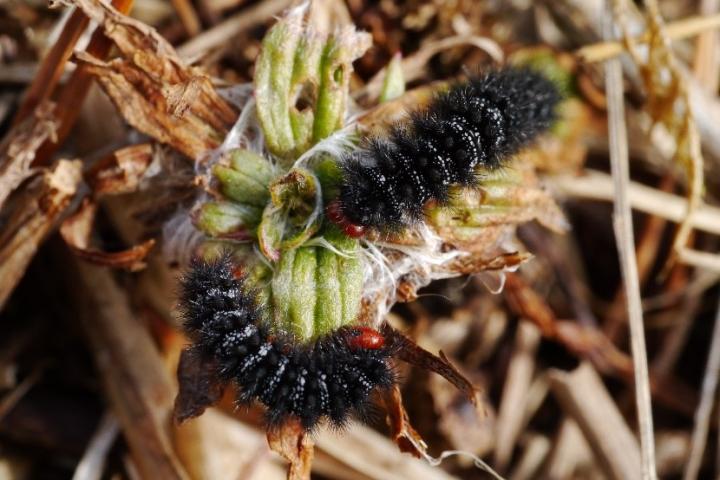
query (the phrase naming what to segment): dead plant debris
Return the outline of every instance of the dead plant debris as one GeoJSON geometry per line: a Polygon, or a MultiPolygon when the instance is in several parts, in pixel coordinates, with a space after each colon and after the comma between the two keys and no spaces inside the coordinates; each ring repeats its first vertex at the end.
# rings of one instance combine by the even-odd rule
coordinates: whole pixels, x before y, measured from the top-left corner
{"type": "MultiPolygon", "coordinates": [[[[717,282],[720,278],[720,99],[718,95],[720,5],[715,1],[566,0],[533,2],[312,0],[309,10],[290,0],[62,0],[0,3],[0,477],[15,480],[35,478],[262,479],[543,478],[708,478],[718,476],[717,369],[720,355],[717,282]],[[450,208],[427,205],[426,230],[366,238],[382,252],[382,262],[363,286],[392,285],[362,299],[361,321],[390,320],[381,331],[394,350],[398,384],[375,398],[377,411],[341,431],[307,432],[291,421],[266,433],[260,408],[238,405],[213,364],[182,335],[176,303],[177,279],[198,241],[196,201],[215,201],[222,221],[290,218],[308,205],[283,205],[285,191],[275,183],[273,210],[228,203],[209,167],[237,147],[276,157],[276,166],[293,162],[311,146],[330,158],[338,152],[319,143],[345,124],[342,141],[385,130],[458,79],[496,64],[520,62],[547,73],[566,94],[554,129],[500,172],[480,172],[481,188],[455,191],[450,208]],[[262,125],[254,123],[256,63],[265,35],[287,8],[295,8],[294,45],[273,45],[260,68],[263,88],[278,88],[272,57],[286,55],[294,66],[282,104],[260,103],[262,125]],[[617,218],[634,229],[635,245],[624,230],[615,239],[612,203],[623,199],[617,218]],[[288,149],[262,134],[282,120],[288,149]],[[311,50],[301,32],[309,24],[323,49],[311,50]],[[350,93],[334,104],[323,95],[348,88],[350,93]],[[627,153],[628,182],[615,169],[627,153]],[[302,70],[304,47],[315,69],[302,70]],[[652,409],[634,399],[647,390],[652,409]]],[[[263,222],[264,240],[303,242],[319,229],[313,216],[290,241],[263,222]]],[[[311,200],[318,191],[302,160],[287,178],[304,178],[311,200]]]]}

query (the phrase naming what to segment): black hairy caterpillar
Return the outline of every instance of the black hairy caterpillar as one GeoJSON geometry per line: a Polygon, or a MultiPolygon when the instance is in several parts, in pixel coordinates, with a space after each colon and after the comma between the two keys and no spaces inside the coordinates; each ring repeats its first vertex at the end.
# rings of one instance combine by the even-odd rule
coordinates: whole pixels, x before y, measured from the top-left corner
{"type": "Polygon", "coordinates": [[[480,180],[475,168],[482,167],[493,169],[500,167],[508,157],[516,153],[552,125],[556,117],[555,108],[561,97],[556,85],[540,73],[526,68],[507,67],[489,72],[454,86],[434,98],[426,109],[412,113],[406,125],[395,125],[387,138],[371,138],[362,149],[353,154],[343,162],[339,198],[328,207],[328,217],[342,228],[348,236],[359,237],[369,227],[387,230],[396,230],[422,219],[424,204],[433,199],[442,204],[448,203],[451,185],[459,185],[468,187],[477,186],[480,180]]]}
{"type": "Polygon", "coordinates": [[[343,426],[352,414],[362,415],[367,411],[370,393],[377,388],[389,388],[396,381],[388,361],[392,352],[381,333],[367,327],[347,326],[307,344],[298,344],[282,332],[273,332],[262,320],[262,306],[258,304],[254,293],[245,287],[243,278],[236,278],[234,265],[229,255],[210,262],[195,260],[181,282],[180,301],[186,331],[203,354],[216,360],[218,377],[225,381],[233,380],[239,388],[238,401],[246,403],[258,400],[267,407],[266,417],[269,427],[277,426],[290,417],[297,418],[305,429],[312,430],[324,417],[336,426],[343,426]]]}

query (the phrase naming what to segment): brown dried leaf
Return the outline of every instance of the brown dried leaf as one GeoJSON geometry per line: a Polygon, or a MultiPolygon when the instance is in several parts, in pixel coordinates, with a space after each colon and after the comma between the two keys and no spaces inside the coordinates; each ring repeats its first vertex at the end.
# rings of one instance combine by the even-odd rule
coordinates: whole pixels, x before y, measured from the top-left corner
{"type": "Polygon", "coordinates": [[[617,349],[604,333],[592,327],[581,325],[571,321],[562,321],[557,319],[554,312],[540,295],[517,274],[507,274],[504,294],[510,308],[523,319],[527,319],[538,327],[544,337],[557,341],[579,356],[589,358],[605,371],[619,372],[624,374],[632,372],[632,362],[629,356],[617,349]]]}
{"type": "Polygon", "coordinates": [[[302,427],[298,420],[293,419],[287,421],[277,428],[269,430],[267,434],[268,443],[271,449],[279,454],[289,462],[287,480],[305,480],[309,479],[312,465],[312,461],[314,453],[314,443],[308,434],[302,427]]]}
{"type": "Polygon", "coordinates": [[[528,158],[519,156],[506,171],[487,172],[479,189],[468,189],[460,190],[449,206],[429,208],[428,219],[442,239],[448,243],[470,252],[496,255],[498,247],[508,236],[513,234],[517,225],[535,220],[548,229],[563,234],[568,228],[568,222],[552,197],[541,187],[528,158]]]}
{"type": "Polygon", "coordinates": [[[466,396],[469,401],[475,405],[478,405],[477,391],[470,381],[459,372],[449,361],[442,351],[439,352],[439,356],[435,355],[419,346],[414,341],[403,335],[386,323],[383,328],[383,333],[390,344],[392,349],[396,351],[395,357],[410,364],[439,374],[451,383],[461,392],[466,396]]]}
{"type": "Polygon", "coordinates": [[[32,174],[31,165],[38,149],[47,139],[54,137],[57,125],[53,112],[54,108],[53,104],[46,102],[40,105],[31,116],[11,129],[0,144],[0,208],[11,192],[32,174]]]}
{"type": "Polygon", "coordinates": [[[399,386],[395,385],[392,389],[383,393],[382,400],[388,416],[389,425],[391,432],[391,437],[401,452],[410,454],[418,458],[424,458],[427,454],[427,445],[419,434],[411,425],[402,401],[402,395],[400,391],[399,386]]]}
{"type": "Polygon", "coordinates": [[[173,417],[177,423],[182,423],[189,419],[202,415],[206,408],[215,404],[221,399],[225,385],[218,381],[215,365],[211,359],[205,358],[197,349],[187,348],[182,351],[177,371],[177,376],[179,388],[174,404],[173,417]]]}
{"type": "Polygon", "coordinates": [[[155,240],[151,239],[125,250],[117,252],[105,252],[89,246],[97,205],[87,197],[78,211],[64,221],[61,226],[60,231],[62,237],[75,255],[94,264],[133,271],[144,269],[146,265],[143,261],[155,244],[155,240]]]}
{"type": "Polygon", "coordinates": [[[86,197],[77,211],[63,221],[60,230],[62,236],[66,243],[75,249],[86,249],[89,244],[95,217],[97,210],[97,205],[86,197]]]}
{"type": "Polygon", "coordinates": [[[0,309],[21,278],[30,261],[38,248],[66,210],[74,197],[82,180],[82,162],[76,161],[60,160],[55,169],[34,180],[17,200],[17,206],[4,223],[0,233],[0,309]]]}
{"type": "Polygon", "coordinates": [[[154,153],[152,143],[143,143],[122,148],[114,152],[102,161],[86,174],[87,181],[95,195],[129,193],[135,191],[153,159],[154,153]]]}
{"type": "Polygon", "coordinates": [[[176,54],[172,46],[153,29],[141,22],[122,15],[110,6],[97,0],[71,0],[67,3],[80,7],[91,19],[102,25],[105,33],[121,51],[123,58],[105,62],[83,53],[77,55],[78,61],[97,77],[102,87],[128,122],[135,128],[161,142],[169,145],[193,159],[199,159],[209,150],[217,147],[236,118],[236,111],[217,94],[208,76],[202,69],[186,65],[176,54]]]}
{"type": "Polygon", "coordinates": [[[484,271],[506,271],[513,270],[526,261],[532,258],[532,254],[525,252],[513,252],[501,254],[490,258],[484,258],[478,254],[460,257],[448,265],[448,270],[461,274],[473,274],[484,271]]]}
{"type": "MultiPolygon", "coordinates": [[[[56,136],[51,141],[47,141],[39,148],[33,166],[45,166],[50,163],[55,153],[64,143],[74,126],[80,114],[82,105],[91,89],[93,78],[85,69],[80,66],[70,74],[70,78],[59,88],[54,88],[56,80],[50,78],[37,76],[30,90],[39,85],[49,90],[43,95],[56,100],[55,114],[58,124],[56,136]]],[[[72,52],[73,44],[61,44],[71,36],[82,34],[85,29],[71,20],[76,19],[87,25],[87,17],[80,11],[76,11],[65,25],[56,45],[51,50],[42,62],[41,68],[47,72],[47,68],[60,72],[64,71],[67,58],[72,52]],[[54,55],[60,52],[60,56],[54,55]]],[[[112,43],[103,33],[102,28],[95,28],[85,49],[86,53],[101,59],[106,58],[112,48],[112,43]]],[[[111,0],[112,6],[123,13],[127,13],[133,5],[134,0],[111,0]]]]}
{"type": "Polygon", "coordinates": [[[154,238],[125,250],[117,252],[106,252],[95,249],[77,249],[69,245],[75,255],[91,263],[112,268],[128,270],[134,272],[144,269],[146,266],[145,259],[156,242],[154,238]]]}
{"type": "Polygon", "coordinates": [[[540,330],[544,337],[555,338],[558,330],[557,321],[553,312],[542,297],[529,286],[518,274],[507,273],[504,294],[512,310],[522,317],[531,320],[540,330]]]}
{"type": "MultiPolygon", "coordinates": [[[[533,256],[526,252],[518,252],[502,253],[487,257],[481,252],[468,255],[459,256],[448,263],[432,266],[432,273],[441,277],[475,274],[483,272],[504,272],[513,270],[533,256]]],[[[396,301],[405,303],[417,300],[417,290],[425,284],[418,281],[416,277],[411,274],[403,277],[396,283],[396,301]]],[[[376,307],[370,302],[364,302],[363,307],[366,316],[371,316],[371,312],[376,307]]]]}
{"type": "Polygon", "coordinates": [[[609,338],[599,330],[584,326],[571,321],[563,321],[557,320],[555,324],[555,338],[571,351],[580,356],[588,358],[602,371],[613,371],[625,375],[631,375],[633,370],[632,359],[625,353],[619,350],[609,338]]]}

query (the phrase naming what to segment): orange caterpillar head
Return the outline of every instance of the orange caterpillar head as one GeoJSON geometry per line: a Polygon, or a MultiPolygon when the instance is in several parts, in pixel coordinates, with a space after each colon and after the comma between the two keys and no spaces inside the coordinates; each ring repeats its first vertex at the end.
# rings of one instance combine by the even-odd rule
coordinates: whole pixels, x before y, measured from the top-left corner
{"type": "Polygon", "coordinates": [[[347,330],[346,339],[348,346],[353,350],[378,350],[385,346],[385,339],[383,335],[376,330],[369,327],[362,326],[358,327],[353,327],[347,330]]]}
{"type": "Polygon", "coordinates": [[[326,216],[341,229],[348,236],[352,238],[359,238],[364,235],[366,228],[363,226],[354,224],[346,218],[342,211],[342,204],[337,200],[335,200],[330,203],[326,209],[326,216]]]}

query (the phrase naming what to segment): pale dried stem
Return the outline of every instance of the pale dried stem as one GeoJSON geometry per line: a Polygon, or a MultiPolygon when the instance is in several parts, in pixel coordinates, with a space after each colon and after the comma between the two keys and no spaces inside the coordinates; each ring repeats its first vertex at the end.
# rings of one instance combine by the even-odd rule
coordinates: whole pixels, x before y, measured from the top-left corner
{"type": "MultiPolygon", "coordinates": [[[[619,60],[613,59],[605,63],[606,91],[608,106],[611,171],[615,182],[614,227],[620,259],[622,275],[628,307],[628,316],[631,348],[633,360],[636,395],[636,404],[640,434],[641,448],[642,476],[643,480],[652,480],[656,479],[653,423],[642,308],[633,230],[632,213],[629,197],[629,165],[627,135],[625,120],[622,67],[619,60]]],[[[612,8],[608,0],[604,28],[606,38],[613,38],[613,21],[612,8]]]]}
{"type": "Polygon", "coordinates": [[[122,429],[133,459],[138,468],[142,478],[160,478],[170,480],[184,480],[189,478],[179,462],[172,447],[169,431],[175,389],[154,341],[145,325],[135,317],[126,294],[116,283],[109,269],[88,265],[64,251],[62,256],[69,259],[66,271],[72,286],[70,293],[97,367],[106,395],[122,429]]]}
{"type": "MultiPolygon", "coordinates": [[[[709,94],[715,95],[718,89],[718,85],[720,80],[720,54],[718,42],[720,38],[717,31],[713,29],[701,32],[696,40],[696,46],[692,69],[695,76],[704,87],[709,94]]],[[[720,0],[701,0],[700,5],[700,18],[711,18],[718,17],[717,13],[720,8],[720,0]]]]}
{"type": "Polygon", "coordinates": [[[685,248],[680,250],[678,259],[681,263],[698,268],[709,270],[715,272],[720,272],[720,255],[714,253],[704,252],[687,248],[685,248]]]}
{"type": "Polygon", "coordinates": [[[546,460],[550,452],[552,447],[550,439],[544,435],[540,434],[529,434],[523,439],[524,447],[522,455],[517,462],[515,467],[507,479],[512,480],[529,480],[537,478],[540,469],[546,460]]]}
{"type": "Polygon", "coordinates": [[[22,102],[14,119],[14,124],[17,125],[30,115],[40,104],[49,99],[62,75],[67,61],[72,54],[74,45],[87,27],[89,20],[80,9],[76,9],[67,20],[60,36],[43,60],[31,83],[26,91],[22,102]]]}
{"type": "MultiPolygon", "coordinates": [[[[666,31],[668,38],[675,40],[683,39],[696,35],[702,35],[705,33],[715,33],[711,31],[720,27],[720,14],[715,15],[690,17],[667,24],[666,31]]],[[[621,41],[606,41],[584,46],[577,50],[576,53],[583,61],[591,63],[604,61],[620,55],[625,51],[625,47],[621,41]]],[[[646,33],[634,39],[636,43],[646,43],[649,39],[649,35],[646,33]]]]}
{"type": "Polygon", "coordinates": [[[551,370],[549,374],[551,389],[563,409],[578,425],[608,478],[620,480],[640,478],[640,453],[636,440],[598,374],[589,364],[583,363],[575,370],[569,373],[558,370],[551,370]]]}
{"type": "Polygon", "coordinates": [[[111,448],[117,438],[119,431],[119,425],[116,419],[112,413],[106,412],[102,418],[82,457],[77,465],[73,475],[72,480],[100,480],[103,474],[107,458],[111,448]]]}
{"type": "Polygon", "coordinates": [[[363,425],[352,425],[354,426],[342,435],[327,431],[322,432],[318,435],[317,442],[318,449],[338,460],[366,478],[381,478],[391,480],[418,478],[430,480],[451,480],[455,478],[440,468],[433,468],[423,461],[400,453],[395,445],[386,437],[363,425]]]}
{"type": "MultiPolygon", "coordinates": [[[[678,223],[686,219],[687,199],[631,181],[628,185],[629,202],[631,207],[639,211],[663,218],[678,223]]],[[[607,201],[611,201],[615,198],[615,194],[612,178],[607,174],[592,170],[586,170],[583,176],[560,175],[546,178],[547,183],[559,194],[571,197],[607,201]]],[[[714,234],[720,236],[720,208],[703,204],[691,217],[691,224],[694,229],[714,234]]]]}
{"type": "Polygon", "coordinates": [[[23,397],[37,382],[40,378],[43,371],[42,367],[38,366],[19,384],[2,398],[0,400],[0,420],[2,420],[17,404],[23,397]]]}
{"type": "Polygon", "coordinates": [[[576,422],[569,418],[565,417],[560,424],[555,442],[554,448],[547,460],[544,473],[546,478],[553,479],[560,479],[573,478],[573,474],[580,466],[592,463],[592,454],[583,434],[576,422]]]}
{"type": "Polygon", "coordinates": [[[711,344],[701,391],[701,398],[695,414],[695,424],[692,437],[690,450],[683,478],[685,480],[692,480],[698,477],[706,444],[712,410],[716,400],[716,394],[720,369],[720,304],[716,315],[711,344]]]}
{"type": "Polygon", "coordinates": [[[191,37],[193,37],[200,33],[202,27],[199,19],[192,4],[189,0],[172,0],[173,7],[176,11],[187,34],[191,37]]]}
{"type": "Polygon", "coordinates": [[[524,322],[519,325],[515,340],[515,348],[508,369],[502,395],[496,426],[496,446],[494,454],[494,465],[500,470],[505,470],[509,464],[524,423],[524,414],[529,396],[528,395],[535,370],[535,354],[541,338],[540,330],[534,325],[528,322],[524,322]]]}
{"type": "Polygon", "coordinates": [[[231,44],[232,39],[245,30],[268,19],[290,5],[291,0],[269,0],[261,2],[250,8],[241,11],[212,28],[201,33],[177,48],[177,55],[184,60],[192,61],[213,49],[231,44]]]}

